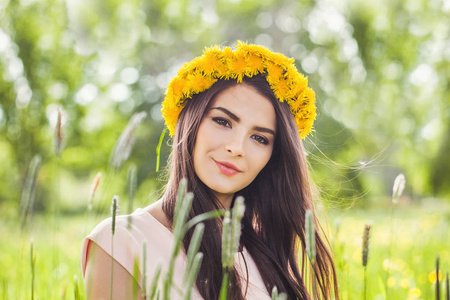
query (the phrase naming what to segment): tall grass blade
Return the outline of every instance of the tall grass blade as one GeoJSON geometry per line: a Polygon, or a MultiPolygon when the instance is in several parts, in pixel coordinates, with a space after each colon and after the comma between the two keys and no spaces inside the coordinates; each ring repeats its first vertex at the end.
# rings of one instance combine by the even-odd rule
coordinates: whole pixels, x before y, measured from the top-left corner
{"type": "Polygon", "coordinates": [[[159,299],[159,292],[158,285],[159,279],[161,274],[162,264],[161,262],[158,262],[156,267],[155,272],[153,277],[152,282],[149,289],[150,293],[148,294],[150,295],[149,299],[153,300],[154,299],[159,299]]]}
{"type": "Polygon", "coordinates": [[[187,185],[187,179],[182,179],[179,186],[175,208],[174,215],[173,229],[174,241],[173,248],[171,253],[171,257],[168,268],[167,274],[164,280],[163,289],[163,299],[168,300],[170,296],[170,289],[174,287],[173,282],[173,277],[175,262],[175,260],[181,250],[183,237],[184,239],[186,221],[191,208],[192,202],[194,197],[192,193],[186,191],[187,185]]]}
{"type": "Polygon", "coordinates": [[[21,228],[24,229],[28,219],[29,219],[33,208],[35,196],[35,191],[37,179],[37,175],[41,164],[41,158],[39,155],[35,155],[32,160],[30,164],[26,179],[25,178],[25,183],[22,195],[21,204],[21,228]]]}
{"type": "Polygon", "coordinates": [[[305,214],[305,223],[306,245],[306,251],[309,258],[312,264],[314,265],[315,257],[316,257],[315,238],[315,232],[314,219],[313,215],[312,210],[308,209],[305,214]]]}
{"type": "Polygon", "coordinates": [[[128,195],[128,208],[127,215],[128,213],[127,223],[127,227],[130,231],[131,230],[132,220],[131,214],[133,211],[133,204],[136,192],[137,186],[137,174],[136,167],[134,164],[129,167],[127,183],[128,195]]]}
{"type": "Polygon", "coordinates": [[[127,213],[130,214],[133,212],[133,203],[135,196],[137,188],[137,174],[136,167],[134,164],[129,167],[127,184],[128,196],[128,209],[127,213]]]}
{"type": "Polygon", "coordinates": [[[219,296],[219,300],[229,300],[229,294],[228,296],[229,288],[229,273],[227,272],[226,271],[223,277],[221,288],[219,296]]]}
{"type": "Polygon", "coordinates": [[[369,249],[370,235],[371,225],[369,224],[365,224],[364,231],[362,237],[362,263],[364,270],[364,277],[363,286],[364,284],[363,293],[363,300],[367,299],[367,267],[369,255],[369,249]]]}
{"type": "Polygon", "coordinates": [[[227,210],[224,217],[223,221],[222,236],[222,263],[224,270],[227,270],[229,266],[229,258],[231,255],[230,251],[231,249],[230,245],[231,241],[231,214],[229,210],[227,210]]]}
{"type": "Polygon", "coordinates": [[[437,256],[436,261],[436,283],[435,290],[436,300],[440,300],[440,283],[439,276],[440,272],[439,265],[439,256],[437,256]]]}
{"type": "Polygon", "coordinates": [[[230,250],[230,254],[229,258],[230,260],[228,264],[231,269],[234,264],[234,260],[235,256],[234,254],[238,252],[240,241],[242,227],[241,226],[241,221],[243,216],[245,212],[244,197],[240,196],[236,198],[234,205],[232,209],[231,230],[230,250]]]}
{"type": "Polygon", "coordinates": [[[315,266],[316,251],[315,240],[315,233],[314,216],[312,210],[307,209],[305,215],[305,232],[306,248],[306,252],[309,259],[311,263],[312,277],[312,286],[313,300],[317,299],[316,277],[315,266]]]}
{"type": "MultiPolygon", "coordinates": [[[[134,259],[133,266],[133,277],[135,278],[139,278],[140,274],[139,261],[139,257],[135,257],[134,259]]],[[[138,280],[133,280],[132,289],[132,299],[138,299],[139,295],[139,285],[137,281],[138,280]]],[[[144,276],[145,272],[142,272],[142,276],[144,276]]],[[[144,280],[141,281],[144,282],[144,280]]]]}
{"type": "Polygon", "coordinates": [[[31,299],[34,300],[35,286],[35,267],[36,257],[34,251],[34,243],[32,239],[30,242],[30,259],[31,277],[31,299]]]}
{"type": "Polygon", "coordinates": [[[167,128],[165,128],[162,132],[160,136],[160,137],[156,150],[157,159],[156,164],[156,172],[160,171],[159,170],[160,162],[160,153],[162,144],[165,134],[167,130],[167,128]]]}
{"type": "Polygon", "coordinates": [[[75,274],[73,278],[74,290],[74,299],[77,300],[81,300],[81,297],[80,292],[78,286],[78,276],[76,275],[75,274]]]}
{"type": "Polygon", "coordinates": [[[201,263],[203,259],[203,253],[197,253],[194,258],[192,262],[191,268],[185,273],[188,273],[185,288],[186,293],[184,299],[186,300],[190,300],[191,298],[192,290],[200,268],[201,263]]]}
{"type": "Polygon", "coordinates": [[[202,222],[196,226],[196,227],[192,236],[187,254],[186,265],[186,272],[185,272],[183,281],[186,282],[188,279],[188,275],[190,271],[193,267],[194,259],[196,255],[198,252],[203,235],[205,226],[202,222]]]}
{"type": "Polygon", "coordinates": [[[450,290],[449,275],[447,271],[446,276],[446,285],[445,283],[446,289],[446,300],[450,300],[450,290]]]}
{"type": "Polygon", "coordinates": [[[118,139],[114,148],[111,156],[110,165],[117,171],[121,169],[124,163],[128,158],[131,153],[135,140],[134,134],[136,130],[143,121],[147,116],[147,112],[140,112],[132,115],[132,116],[128,124],[118,139]]]}
{"type": "Polygon", "coordinates": [[[185,226],[185,230],[186,232],[190,229],[198,224],[207,220],[216,218],[223,217],[225,214],[226,210],[212,210],[214,211],[207,212],[196,216],[187,222],[185,226]]]}
{"type": "Polygon", "coordinates": [[[386,299],[388,299],[389,289],[387,282],[389,277],[391,260],[392,250],[394,242],[393,240],[394,234],[394,213],[397,206],[400,198],[403,193],[406,184],[406,180],[404,175],[401,172],[394,180],[393,188],[392,203],[390,217],[390,227],[389,240],[387,256],[387,260],[388,264],[386,268],[385,281],[385,293],[386,299]]]}
{"type": "Polygon", "coordinates": [[[114,195],[112,200],[111,211],[112,218],[111,227],[111,235],[112,233],[111,242],[111,280],[110,299],[112,300],[113,292],[113,286],[114,280],[113,282],[114,276],[114,236],[116,228],[116,216],[117,216],[120,209],[119,202],[119,196],[115,195],[114,195]]]}

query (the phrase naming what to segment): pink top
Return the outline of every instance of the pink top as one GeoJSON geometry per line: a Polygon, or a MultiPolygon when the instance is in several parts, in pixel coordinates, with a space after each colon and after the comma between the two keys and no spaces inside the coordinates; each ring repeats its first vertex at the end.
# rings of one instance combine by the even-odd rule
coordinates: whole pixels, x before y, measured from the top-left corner
{"type": "MultiPolygon", "coordinates": [[[[124,267],[133,277],[134,266],[136,261],[139,267],[139,278],[135,278],[137,282],[141,285],[141,279],[143,255],[142,256],[144,242],[146,242],[146,268],[147,288],[151,284],[155,271],[160,262],[162,265],[162,271],[158,286],[162,293],[162,278],[164,278],[168,268],[173,244],[173,235],[167,228],[158,221],[147,211],[143,209],[138,209],[129,216],[120,216],[116,217],[116,228],[114,236],[114,252],[112,255],[111,246],[111,218],[106,219],[97,226],[94,229],[85,239],[83,243],[81,260],[82,262],[82,274],[85,275],[87,257],[87,245],[92,241],[102,248],[105,252],[114,257],[114,260],[124,267]]],[[[242,253],[236,253],[235,260],[236,268],[241,278],[243,293],[247,290],[246,299],[256,299],[260,300],[271,299],[265,287],[257,266],[252,258],[244,247],[242,253]],[[248,270],[248,289],[246,286],[245,281],[247,277],[246,270],[246,266],[248,270]]],[[[173,281],[176,286],[183,287],[183,277],[186,261],[186,255],[182,250],[175,261],[175,265],[173,281]]],[[[195,287],[192,291],[192,299],[203,299],[195,287]]],[[[170,299],[182,299],[182,296],[177,292],[172,290],[170,299]]]]}

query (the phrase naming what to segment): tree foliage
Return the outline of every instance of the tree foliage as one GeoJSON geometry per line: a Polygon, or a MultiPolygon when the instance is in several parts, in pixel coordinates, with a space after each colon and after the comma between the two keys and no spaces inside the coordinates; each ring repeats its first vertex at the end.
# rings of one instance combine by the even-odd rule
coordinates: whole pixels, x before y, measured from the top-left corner
{"type": "MultiPolygon", "coordinates": [[[[81,189],[100,170],[106,169],[112,149],[132,114],[141,111],[149,112],[149,116],[137,132],[137,141],[130,159],[138,166],[139,185],[142,190],[157,186],[155,167],[155,150],[163,125],[159,110],[165,87],[182,63],[200,54],[203,48],[212,44],[232,45],[237,39],[264,45],[294,58],[299,69],[309,77],[309,84],[316,92],[320,114],[316,122],[314,135],[306,141],[316,180],[330,192],[325,197],[388,193],[389,183],[401,169],[409,180],[409,194],[449,196],[450,164],[450,30],[448,24],[450,9],[447,1],[399,0],[395,1],[331,0],[310,1],[188,0],[121,1],[117,0],[26,0],[16,1],[0,0],[0,177],[0,203],[18,203],[29,163],[35,154],[41,155],[43,163],[38,179],[40,190],[36,201],[43,209],[54,194],[54,181],[62,177],[81,189]],[[65,147],[59,160],[52,151],[52,141],[58,106],[62,109],[65,147]],[[66,172],[56,172],[60,167],[66,172]]],[[[163,166],[170,146],[164,145],[163,166]]]]}

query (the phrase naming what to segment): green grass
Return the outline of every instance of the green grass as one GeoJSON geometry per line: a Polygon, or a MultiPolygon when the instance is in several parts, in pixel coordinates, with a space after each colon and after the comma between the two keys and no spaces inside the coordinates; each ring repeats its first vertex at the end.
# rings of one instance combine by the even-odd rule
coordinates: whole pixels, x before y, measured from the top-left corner
{"type": "MultiPolygon", "coordinates": [[[[53,217],[49,216],[33,216],[29,227],[24,231],[20,231],[20,219],[0,217],[0,299],[31,299],[30,239],[33,239],[36,258],[35,273],[35,299],[75,299],[75,275],[78,279],[78,289],[84,300],[84,289],[80,266],[80,252],[83,238],[99,221],[109,216],[105,211],[105,215],[93,217],[86,223],[85,215],[60,216],[56,222],[60,227],[60,231],[55,231],[53,217]]],[[[434,299],[434,284],[429,280],[434,270],[436,256],[440,255],[440,264],[443,276],[450,270],[450,207],[436,202],[428,202],[422,205],[399,207],[395,213],[391,267],[388,280],[389,288],[389,299],[434,299]]],[[[360,210],[355,209],[328,213],[328,222],[330,226],[330,241],[335,249],[336,261],[339,278],[341,299],[362,299],[364,271],[361,260],[361,237],[365,223],[372,222],[368,267],[367,268],[368,284],[367,299],[384,299],[384,287],[387,261],[386,261],[390,230],[390,208],[380,209],[360,210]],[[337,235],[335,225],[340,223],[337,235]]],[[[445,295],[443,287],[441,295],[445,295]]]]}

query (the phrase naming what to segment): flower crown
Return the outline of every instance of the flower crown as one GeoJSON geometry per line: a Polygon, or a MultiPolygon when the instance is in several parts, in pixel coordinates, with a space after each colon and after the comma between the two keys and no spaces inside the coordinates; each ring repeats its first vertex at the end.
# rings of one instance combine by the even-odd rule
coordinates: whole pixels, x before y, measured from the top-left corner
{"type": "Polygon", "coordinates": [[[208,89],[219,79],[236,79],[239,84],[244,76],[251,77],[258,74],[266,74],[266,79],[275,95],[280,102],[287,102],[294,117],[301,138],[305,137],[311,130],[316,116],[315,95],[313,90],[307,86],[307,77],[297,71],[293,58],[289,58],[279,53],[275,53],[262,46],[249,44],[238,41],[238,44],[234,46],[234,50],[230,47],[221,48],[216,45],[205,49],[202,55],[183,65],[174,78],[170,82],[167,88],[161,111],[171,136],[175,134],[175,128],[180,112],[191,97],[208,89]]]}

